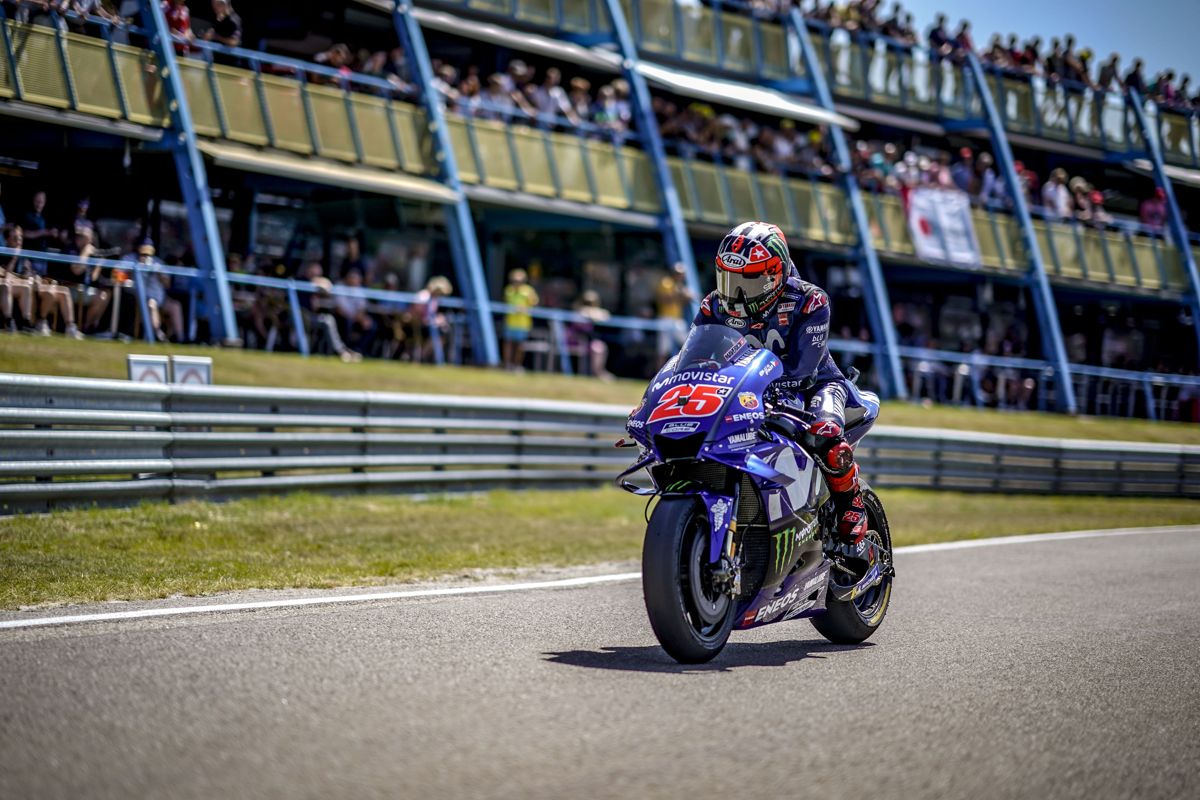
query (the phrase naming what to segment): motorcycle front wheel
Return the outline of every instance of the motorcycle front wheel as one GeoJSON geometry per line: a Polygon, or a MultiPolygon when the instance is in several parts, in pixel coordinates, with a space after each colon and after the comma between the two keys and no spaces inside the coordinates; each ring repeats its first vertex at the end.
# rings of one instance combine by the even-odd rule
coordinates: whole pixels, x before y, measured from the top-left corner
{"type": "Polygon", "coordinates": [[[650,518],[643,549],[642,570],[644,599],[651,625],[660,644],[671,657],[682,663],[704,663],[720,653],[727,641],[734,623],[735,605],[727,594],[714,590],[708,558],[710,536],[707,515],[701,504],[693,498],[668,498],[660,501],[650,518]]]}

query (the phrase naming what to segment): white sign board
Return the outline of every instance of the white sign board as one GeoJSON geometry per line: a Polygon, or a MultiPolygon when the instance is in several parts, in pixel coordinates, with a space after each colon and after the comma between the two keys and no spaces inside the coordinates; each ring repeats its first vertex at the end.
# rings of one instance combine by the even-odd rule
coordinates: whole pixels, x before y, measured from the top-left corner
{"type": "Polygon", "coordinates": [[[169,383],[170,367],[169,358],[165,356],[130,354],[126,357],[129,381],[140,383],[150,383],[165,384],[169,383]]]}
{"type": "Polygon", "coordinates": [[[211,357],[181,356],[174,355],[170,357],[172,368],[172,383],[179,384],[212,385],[212,361],[211,357]]]}
{"type": "Polygon", "coordinates": [[[918,188],[910,196],[908,222],[917,257],[927,262],[972,268],[981,267],[980,250],[974,229],[968,194],[957,190],[918,188]]]}

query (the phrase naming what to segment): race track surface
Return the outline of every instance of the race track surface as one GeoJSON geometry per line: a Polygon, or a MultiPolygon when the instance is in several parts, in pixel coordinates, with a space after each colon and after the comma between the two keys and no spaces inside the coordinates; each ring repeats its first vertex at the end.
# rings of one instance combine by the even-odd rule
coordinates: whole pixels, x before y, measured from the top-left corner
{"type": "Polygon", "coordinates": [[[1200,528],[1191,531],[900,554],[892,609],[878,636],[860,648],[828,646],[803,619],[736,635],[720,659],[701,668],[677,666],[654,644],[636,581],[576,588],[326,606],[0,631],[0,798],[134,797],[645,798],[863,797],[1048,798],[1200,798],[1200,528]]]}

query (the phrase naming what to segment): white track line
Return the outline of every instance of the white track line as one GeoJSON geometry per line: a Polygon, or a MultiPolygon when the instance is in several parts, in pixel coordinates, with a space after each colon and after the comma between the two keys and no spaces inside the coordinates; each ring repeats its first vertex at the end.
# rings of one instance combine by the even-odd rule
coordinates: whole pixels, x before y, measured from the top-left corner
{"type": "MultiPolygon", "coordinates": [[[[526,591],[555,588],[575,587],[640,579],[640,571],[537,582],[472,586],[298,598],[250,602],[142,609],[136,610],[0,621],[0,630],[97,622],[128,620],[222,612],[246,611],[389,600],[526,591]]],[[[899,547],[894,550],[899,554],[913,554],[991,546],[1010,545],[1089,538],[1170,533],[1200,532],[1200,525],[1138,528],[1126,528],[1020,535],[899,547]]]]}

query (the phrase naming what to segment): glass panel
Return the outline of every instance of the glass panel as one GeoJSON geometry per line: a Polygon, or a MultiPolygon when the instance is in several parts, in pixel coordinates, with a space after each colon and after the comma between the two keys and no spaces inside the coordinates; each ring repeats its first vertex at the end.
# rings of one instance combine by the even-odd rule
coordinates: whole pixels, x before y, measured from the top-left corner
{"type": "Polygon", "coordinates": [[[69,60],[79,109],[105,117],[120,118],[122,114],[117,86],[114,80],[112,67],[104,40],[70,34],[67,38],[69,60]]]}
{"type": "Polygon", "coordinates": [[[723,12],[721,16],[725,45],[723,66],[726,70],[741,72],[753,72],[755,44],[753,40],[754,34],[752,21],[748,18],[732,12],[723,12]]]}
{"type": "MultiPolygon", "coordinates": [[[[674,54],[677,50],[675,10],[674,0],[638,0],[637,5],[639,11],[640,31],[635,27],[635,36],[639,37],[639,46],[649,51],[674,54]]],[[[688,20],[693,19],[701,12],[698,8],[681,9],[681,15],[684,20],[685,31],[691,30],[688,26],[688,20]]],[[[627,19],[632,19],[632,13],[628,10],[629,2],[625,0],[627,11],[627,19]]],[[[704,41],[712,41],[711,31],[704,41]]],[[[686,34],[683,39],[687,41],[686,34]]]]}
{"type": "Polygon", "coordinates": [[[10,39],[17,63],[25,100],[65,109],[70,105],[66,79],[53,29],[40,26],[12,25],[10,39]]]}
{"type": "Polygon", "coordinates": [[[677,158],[668,158],[668,168],[679,199],[683,215],[687,220],[698,220],[698,213],[692,201],[692,197],[682,161],[677,158]]]}
{"type": "Polygon", "coordinates": [[[625,146],[622,153],[633,196],[633,209],[649,213],[660,213],[662,209],[659,186],[652,162],[645,152],[625,146]]]}
{"type": "Polygon", "coordinates": [[[594,0],[574,0],[562,3],[562,14],[561,27],[566,30],[578,32],[590,33],[599,30],[608,30],[608,24],[595,24],[608,21],[604,8],[597,7],[594,0]]]}
{"type": "MultiPolygon", "coordinates": [[[[1146,237],[1136,236],[1132,240],[1134,257],[1136,261],[1137,269],[1142,275],[1160,275],[1160,270],[1158,259],[1155,253],[1155,242],[1146,237]]],[[[1117,284],[1136,286],[1134,267],[1127,259],[1119,259],[1114,264],[1117,284]]]]}
{"type": "Polygon", "coordinates": [[[220,94],[221,104],[227,121],[229,138],[235,140],[257,145],[267,145],[268,141],[260,103],[253,75],[245,70],[234,69],[217,65],[213,67],[220,94]]]}
{"type": "Polygon", "coordinates": [[[889,195],[878,196],[878,204],[881,224],[886,226],[891,252],[903,255],[915,255],[915,249],[912,243],[903,206],[899,198],[889,195]]]}
{"type": "MultiPolygon", "coordinates": [[[[1004,246],[1005,262],[1001,265],[1007,269],[1018,271],[1024,271],[1029,263],[1019,224],[1012,216],[1004,214],[995,214],[994,220],[1004,246]]],[[[1043,257],[1048,259],[1050,254],[1043,252],[1043,257]]],[[[1046,269],[1053,269],[1048,264],[1046,269]]]]}
{"type": "Polygon", "coordinates": [[[594,175],[599,203],[620,208],[626,208],[630,205],[616,159],[616,152],[613,145],[600,142],[587,141],[585,145],[589,152],[589,158],[594,175]]]}
{"type": "Polygon", "coordinates": [[[518,190],[519,186],[513,160],[513,155],[509,147],[504,124],[496,121],[472,120],[472,127],[475,134],[475,141],[478,148],[479,165],[485,185],[508,190],[518,190]]]}
{"type": "Polygon", "coordinates": [[[751,176],[757,181],[763,205],[763,216],[767,219],[774,221],[783,229],[786,235],[802,238],[799,234],[796,223],[791,217],[789,206],[785,194],[783,179],[779,176],[760,173],[755,173],[751,176]]]}
{"type": "Polygon", "coordinates": [[[517,18],[540,23],[552,25],[556,24],[555,0],[517,0],[517,9],[516,14],[517,18]]]}
{"type": "Polygon", "coordinates": [[[553,175],[550,168],[542,132],[522,126],[512,126],[510,130],[513,147],[519,163],[523,190],[529,193],[553,197],[557,195],[553,175]]]}
{"type": "Polygon", "coordinates": [[[587,171],[586,153],[583,148],[583,140],[575,135],[560,133],[550,133],[550,141],[564,199],[586,203],[594,202],[589,183],[587,171]]]}
{"type": "MultiPolygon", "coordinates": [[[[1054,223],[1047,226],[1047,230],[1051,240],[1057,259],[1059,270],[1058,274],[1064,277],[1080,279],[1085,277],[1076,240],[1075,233],[1070,225],[1059,223],[1054,223]]],[[[1054,262],[1054,256],[1043,254],[1048,259],[1047,268],[1049,270],[1054,262]]]]}
{"type": "MultiPolygon", "coordinates": [[[[760,24],[760,31],[763,60],[763,75],[772,78],[785,78],[792,74],[789,62],[789,54],[785,29],[780,25],[765,22],[760,24]]],[[[800,74],[804,71],[797,69],[800,74]]]]}
{"type": "Polygon", "coordinates": [[[320,155],[350,162],[358,161],[344,92],[333,88],[309,85],[307,89],[314,119],[317,127],[320,155]]]}
{"type": "MultiPolygon", "coordinates": [[[[1105,257],[1104,240],[1101,233],[1095,230],[1086,229],[1082,231],[1083,258],[1087,276],[1090,280],[1098,282],[1109,282],[1110,278],[1107,261],[1105,257]]],[[[1113,267],[1120,274],[1121,265],[1125,260],[1115,258],[1113,267]]]]}
{"type": "Polygon", "coordinates": [[[993,227],[992,222],[987,212],[974,207],[971,211],[972,222],[980,249],[981,262],[986,266],[993,268],[1002,268],[1004,263],[1001,255],[1001,248],[996,239],[996,231],[993,227]]]}
{"type": "MultiPolygon", "coordinates": [[[[310,133],[308,117],[304,107],[301,83],[296,80],[264,75],[261,78],[263,91],[274,132],[276,146],[281,149],[307,154],[314,152],[310,133]]],[[[314,114],[317,107],[314,102],[314,114]]]]}
{"type": "Polygon", "coordinates": [[[700,206],[700,218],[705,221],[724,225],[732,224],[730,213],[726,206],[717,170],[713,165],[694,161],[688,164],[691,172],[700,206]]]}
{"type": "Polygon", "coordinates": [[[463,183],[477,184],[481,182],[480,176],[468,128],[468,122],[462,117],[447,114],[446,118],[447,132],[455,157],[460,179],[463,183]]]}
{"type": "Polygon", "coordinates": [[[1034,99],[1031,81],[1007,77],[1000,80],[1003,88],[1003,112],[1006,118],[1005,124],[1008,131],[1031,133],[1036,132],[1036,125],[1034,119],[1034,99]]]}
{"type": "MultiPolygon", "coordinates": [[[[432,156],[430,138],[426,129],[426,120],[424,112],[407,103],[391,102],[390,105],[400,142],[402,166],[405,171],[421,174],[431,174],[436,172],[432,156]]],[[[459,155],[462,151],[458,143],[454,141],[455,125],[449,124],[449,131],[460,172],[460,178],[467,180],[463,175],[464,164],[473,169],[474,161],[468,147],[466,159],[459,155]]],[[[477,173],[472,172],[474,179],[468,182],[478,183],[477,173]]],[[[449,117],[450,122],[454,121],[454,117],[449,117]]],[[[459,122],[460,132],[463,125],[459,122]]]]}
{"type": "Polygon", "coordinates": [[[858,239],[854,227],[849,205],[843,190],[828,184],[819,183],[814,186],[829,222],[830,240],[835,243],[844,244],[856,243],[858,239]]]}
{"type": "Polygon", "coordinates": [[[1183,115],[1172,113],[1162,113],[1163,146],[1165,159],[1172,163],[1190,166],[1193,162],[1191,138],[1191,118],[1183,115]]]}
{"type": "MultiPolygon", "coordinates": [[[[14,89],[12,77],[10,73],[9,62],[6,54],[0,52],[0,97],[11,97],[14,93],[14,89]]],[[[11,24],[5,20],[0,23],[4,25],[6,34],[11,35],[11,24]]],[[[0,49],[4,45],[0,42],[0,49]]]]}
{"type": "Polygon", "coordinates": [[[715,25],[715,17],[712,10],[697,3],[690,6],[681,6],[679,10],[679,21],[681,29],[681,40],[683,44],[683,56],[686,60],[715,66],[717,62],[717,41],[715,25]]]}
{"type": "Polygon", "coordinates": [[[826,233],[822,220],[821,211],[817,205],[818,200],[814,193],[812,182],[793,179],[786,179],[786,185],[792,194],[792,199],[797,215],[797,226],[800,237],[819,242],[825,242],[831,239],[826,233]]]}
{"type": "MultiPolygon", "coordinates": [[[[1115,273],[1120,276],[1124,264],[1129,262],[1129,250],[1125,243],[1125,237],[1117,232],[1107,231],[1102,234],[1112,256],[1115,273]]],[[[1165,246],[1161,251],[1168,282],[1176,272],[1183,279],[1183,269],[1178,249],[1172,246],[1165,246]]],[[[1144,288],[1157,290],[1164,288],[1162,272],[1157,268],[1150,270],[1142,270],[1139,275],[1140,285],[1144,288]]]]}
{"type": "Polygon", "coordinates": [[[845,31],[836,31],[830,39],[832,47],[832,59],[834,67],[834,90],[839,94],[860,98],[864,97],[866,92],[866,65],[863,58],[865,52],[861,43],[852,40],[845,31]]]}
{"type": "Polygon", "coordinates": [[[351,97],[365,163],[389,169],[397,169],[400,165],[388,119],[388,105],[386,100],[359,93],[353,93],[351,97]]]}
{"type": "Polygon", "coordinates": [[[141,124],[164,126],[168,123],[164,89],[154,57],[150,52],[122,45],[114,45],[114,51],[122,84],[125,92],[129,120],[141,124]]]}
{"type": "Polygon", "coordinates": [[[1039,111],[1041,116],[1042,134],[1046,139],[1069,140],[1069,127],[1065,93],[1060,85],[1045,85],[1042,90],[1039,101],[1039,111]]]}
{"type": "Polygon", "coordinates": [[[749,173],[726,167],[724,173],[728,187],[734,217],[738,220],[756,220],[764,217],[757,205],[749,173]]]}
{"type": "Polygon", "coordinates": [[[222,136],[217,109],[207,74],[207,65],[203,62],[182,58],[178,63],[181,81],[183,85],[196,131],[200,135],[218,138],[222,136]]]}

